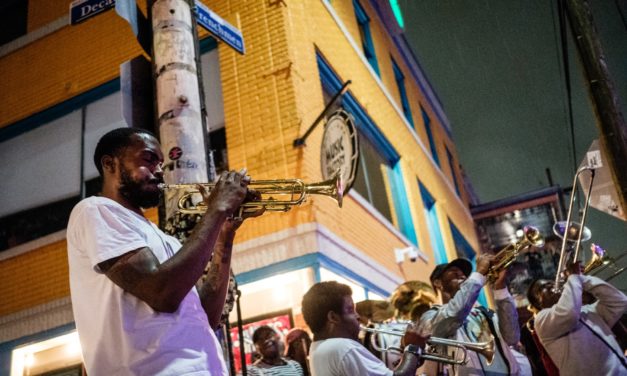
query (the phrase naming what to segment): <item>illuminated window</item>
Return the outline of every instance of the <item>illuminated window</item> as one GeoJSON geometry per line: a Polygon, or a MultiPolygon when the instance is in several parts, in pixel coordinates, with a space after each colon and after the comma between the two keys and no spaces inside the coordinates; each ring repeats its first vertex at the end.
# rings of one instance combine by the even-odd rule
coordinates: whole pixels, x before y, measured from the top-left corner
{"type": "MultiPolygon", "coordinates": [[[[279,311],[288,307],[299,307],[303,296],[313,283],[314,279],[312,267],[298,270],[283,273],[262,279],[249,283],[239,285],[239,289],[242,297],[242,317],[247,318],[258,316],[266,313],[279,311]]],[[[233,322],[237,321],[236,309],[231,312],[230,320],[233,322]]]]}
{"type": "Polygon", "coordinates": [[[354,303],[366,300],[366,292],[363,286],[359,285],[352,281],[333,272],[329,270],[324,268],[320,268],[320,277],[321,281],[336,281],[343,284],[347,285],[351,288],[352,292],[352,298],[354,303]]]}
{"type": "Polygon", "coordinates": [[[85,374],[82,365],[81,349],[77,331],[73,332],[50,339],[25,346],[17,348],[13,351],[11,359],[11,376],[35,375],[54,375],[81,376],[85,374]]]}

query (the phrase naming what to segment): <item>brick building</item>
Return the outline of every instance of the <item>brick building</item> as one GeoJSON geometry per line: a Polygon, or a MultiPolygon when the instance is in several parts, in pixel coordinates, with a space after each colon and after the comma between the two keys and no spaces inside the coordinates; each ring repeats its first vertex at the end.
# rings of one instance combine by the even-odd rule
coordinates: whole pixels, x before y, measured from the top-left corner
{"type": "MultiPolygon", "coordinates": [[[[287,213],[268,213],[245,224],[237,235],[233,265],[242,295],[241,304],[243,320],[271,319],[281,312],[289,315],[290,325],[303,326],[299,300],[315,281],[335,279],[352,285],[356,300],[386,298],[403,280],[416,279],[427,281],[434,264],[462,255],[472,259],[479,248],[469,207],[470,198],[459,165],[450,126],[438,98],[404,39],[401,13],[391,0],[265,0],[243,1],[207,0],[202,2],[242,31],[247,51],[242,56],[199,29],[209,132],[218,168],[247,168],[253,179],[301,178],[307,182],[321,181],[320,152],[323,124],[319,124],[301,149],[292,145],[309,127],[346,80],[353,82],[337,105],[353,116],[360,140],[360,159],[356,180],[341,209],[327,197],[315,197],[287,213]],[[395,249],[417,249],[417,259],[397,262],[395,249]]],[[[6,74],[0,84],[0,224],[0,376],[33,368],[33,374],[74,366],[81,357],[65,355],[57,348],[74,330],[69,291],[65,230],[70,209],[81,197],[95,193],[96,170],[91,161],[96,140],[108,130],[125,125],[120,109],[120,64],[143,53],[128,24],[111,9],[74,26],[69,24],[67,0],[28,1],[14,0],[2,6],[12,19],[10,33],[3,32],[0,48],[0,71],[6,74]],[[45,364],[36,362],[48,351],[45,364]]],[[[156,221],[155,210],[147,212],[156,221]]],[[[145,1],[137,3],[145,11],[145,1]]]]}

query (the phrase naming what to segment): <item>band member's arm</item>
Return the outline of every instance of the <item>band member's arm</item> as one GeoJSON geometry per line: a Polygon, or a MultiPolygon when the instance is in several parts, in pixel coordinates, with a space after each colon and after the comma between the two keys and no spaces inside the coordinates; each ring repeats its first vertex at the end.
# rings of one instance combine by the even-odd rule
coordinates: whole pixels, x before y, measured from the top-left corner
{"type": "Polygon", "coordinates": [[[610,284],[596,277],[582,275],[583,286],[583,290],[592,294],[598,300],[594,304],[596,311],[603,319],[609,327],[613,326],[627,310],[627,296],[610,284]]]}
{"type": "Polygon", "coordinates": [[[461,326],[478,298],[480,292],[486,281],[486,277],[480,273],[474,272],[460,285],[460,289],[448,303],[441,306],[437,309],[433,308],[427,311],[421,316],[420,323],[420,332],[424,335],[432,335],[438,337],[452,337],[461,326]]]}
{"type": "Polygon", "coordinates": [[[506,284],[506,270],[503,270],[495,282],[493,288],[493,295],[496,305],[496,310],[498,321],[499,331],[504,341],[509,345],[516,345],[520,339],[520,329],[518,321],[518,314],[515,302],[508,290],[506,284]]]}
{"type": "Polygon", "coordinates": [[[396,376],[414,376],[418,367],[420,367],[424,361],[422,357],[426,344],[426,341],[428,337],[420,335],[419,328],[411,321],[407,326],[404,334],[401,340],[401,345],[405,347],[401,360],[397,367],[395,369],[393,375],[396,376]]]}
{"type": "Polygon", "coordinates": [[[550,308],[542,309],[536,316],[534,321],[536,332],[542,341],[554,339],[563,336],[575,328],[579,320],[582,302],[582,276],[578,274],[571,274],[564,285],[562,293],[557,303],[550,308]]]}
{"type": "Polygon", "coordinates": [[[115,283],[123,289],[145,302],[155,310],[161,312],[175,312],[184,298],[202,275],[209,260],[223,224],[227,217],[234,213],[246,196],[249,179],[244,170],[239,173],[234,171],[223,174],[209,196],[206,197],[207,210],[189,238],[179,251],[164,263],[160,263],[149,247],[134,250],[118,257],[99,263],[98,267],[115,283]]]}
{"type": "MultiPolygon", "coordinates": [[[[211,260],[206,278],[202,279],[196,284],[203,307],[208,317],[210,325],[213,329],[217,329],[220,323],[221,318],[228,289],[233,243],[237,231],[245,219],[259,216],[265,212],[263,208],[256,211],[242,213],[242,217],[227,219],[223,225],[214,249],[214,253],[211,260]]],[[[260,197],[257,191],[249,190],[247,196],[247,201],[257,199],[260,197]]]]}
{"type": "Polygon", "coordinates": [[[217,241],[206,278],[202,279],[197,285],[197,287],[202,304],[208,318],[210,326],[215,329],[219,326],[228,287],[228,283],[230,275],[230,268],[232,253],[232,248],[236,230],[241,223],[242,219],[227,220],[224,225],[217,241]]]}

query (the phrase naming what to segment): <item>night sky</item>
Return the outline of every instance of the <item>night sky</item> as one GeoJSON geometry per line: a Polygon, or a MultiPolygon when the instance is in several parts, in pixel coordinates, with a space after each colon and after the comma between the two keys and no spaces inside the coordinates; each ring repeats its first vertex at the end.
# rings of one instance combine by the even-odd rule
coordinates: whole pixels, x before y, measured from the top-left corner
{"type": "MultiPolygon", "coordinates": [[[[513,196],[549,186],[546,169],[550,169],[553,181],[563,187],[571,186],[575,171],[592,142],[599,134],[575,45],[570,39],[568,45],[574,132],[574,140],[571,136],[565,74],[563,69],[558,15],[555,1],[539,0],[397,0],[403,11],[406,35],[423,69],[439,97],[451,123],[460,161],[482,203],[513,196]]],[[[589,0],[595,24],[603,45],[608,67],[618,96],[624,118],[627,114],[627,0],[589,0]]],[[[615,256],[627,251],[627,223],[591,207],[586,224],[593,233],[592,240],[615,256]]]]}

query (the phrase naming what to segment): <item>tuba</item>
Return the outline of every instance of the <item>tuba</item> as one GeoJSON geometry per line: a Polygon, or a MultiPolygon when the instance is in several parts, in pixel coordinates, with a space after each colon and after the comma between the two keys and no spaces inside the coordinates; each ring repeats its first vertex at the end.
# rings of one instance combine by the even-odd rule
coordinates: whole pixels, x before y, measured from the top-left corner
{"type": "Polygon", "coordinates": [[[497,279],[500,272],[510,266],[515,260],[522,250],[531,246],[540,247],[544,247],[544,238],[538,229],[532,226],[525,226],[523,230],[523,237],[517,242],[507,246],[496,254],[492,264],[489,269],[487,276],[487,280],[492,283],[497,279]]]}

